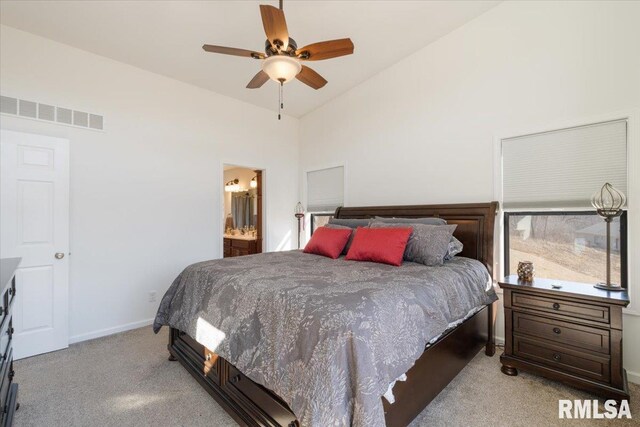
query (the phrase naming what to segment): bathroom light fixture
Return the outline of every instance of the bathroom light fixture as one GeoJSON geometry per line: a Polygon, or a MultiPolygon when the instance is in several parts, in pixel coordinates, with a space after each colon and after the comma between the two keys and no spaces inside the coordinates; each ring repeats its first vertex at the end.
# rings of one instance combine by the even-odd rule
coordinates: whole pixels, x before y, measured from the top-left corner
{"type": "Polygon", "coordinates": [[[225,184],[225,191],[228,192],[235,192],[240,191],[239,181],[236,177],[236,179],[229,181],[225,184]]]}
{"type": "Polygon", "coordinates": [[[251,179],[250,183],[250,187],[253,188],[257,188],[257,176],[255,176],[251,179]]]}

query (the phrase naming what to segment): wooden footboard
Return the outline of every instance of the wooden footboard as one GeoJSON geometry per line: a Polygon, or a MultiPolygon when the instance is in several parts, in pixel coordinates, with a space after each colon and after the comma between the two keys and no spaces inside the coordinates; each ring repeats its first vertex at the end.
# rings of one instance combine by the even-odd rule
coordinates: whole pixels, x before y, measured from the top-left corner
{"type": "Polygon", "coordinates": [[[170,360],[177,359],[200,384],[239,425],[254,426],[281,426],[290,427],[299,426],[296,417],[286,404],[275,394],[251,380],[223,358],[212,352],[181,331],[171,328],[168,348],[171,355],[170,360]]]}
{"type": "MultiPolygon", "coordinates": [[[[382,397],[387,427],[406,426],[435,398],[478,352],[484,346],[488,355],[493,356],[493,328],[488,326],[492,323],[492,306],[490,305],[447,333],[434,344],[428,347],[412,368],[407,373],[407,381],[397,383],[393,390],[396,401],[393,405],[382,397]]],[[[255,426],[274,426],[293,427],[299,425],[296,417],[286,403],[274,393],[249,379],[234,366],[221,357],[207,349],[185,333],[173,328],[170,331],[168,347],[172,360],[177,359],[198,381],[201,385],[240,425],[255,426]]]]}
{"type": "Polygon", "coordinates": [[[386,426],[391,427],[406,426],[439,394],[476,355],[483,346],[487,355],[493,356],[493,337],[488,335],[493,331],[488,327],[493,305],[486,307],[469,319],[448,333],[427,349],[407,373],[407,380],[397,382],[393,389],[395,404],[390,404],[386,399],[382,399],[385,412],[386,426]]]}

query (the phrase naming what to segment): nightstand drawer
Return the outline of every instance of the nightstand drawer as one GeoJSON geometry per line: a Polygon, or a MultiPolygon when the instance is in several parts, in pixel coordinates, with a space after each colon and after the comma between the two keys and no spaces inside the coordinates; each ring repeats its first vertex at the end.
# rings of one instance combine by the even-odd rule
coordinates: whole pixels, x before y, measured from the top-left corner
{"type": "Polygon", "coordinates": [[[567,346],[575,347],[577,349],[584,349],[605,354],[610,354],[610,331],[586,326],[579,325],[554,319],[516,312],[513,312],[513,332],[516,334],[525,334],[549,340],[567,346]]]}
{"type": "Polygon", "coordinates": [[[558,299],[544,297],[516,292],[512,292],[512,306],[543,311],[577,318],[605,323],[609,324],[609,308],[605,306],[595,305],[558,299]]]}
{"type": "Polygon", "coordinates": [[[573,373],[582,377],[588,378],[607,383],[610,379],[610,361],[608,357],[601,356],[597,356],[568,348],[549,342],[514,336],[514,356],[521,357],[554,368],[561,369],[565,372],[573,373]]]}

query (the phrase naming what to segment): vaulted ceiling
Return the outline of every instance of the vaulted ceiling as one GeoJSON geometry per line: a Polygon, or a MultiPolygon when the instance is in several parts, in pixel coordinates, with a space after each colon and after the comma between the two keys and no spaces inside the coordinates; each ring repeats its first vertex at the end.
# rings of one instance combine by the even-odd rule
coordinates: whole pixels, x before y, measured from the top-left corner
{"type": "MultiPolygon", "coordinates": [[[[278,90],[276,82],[268,82],[261,89],[249,90],[244,87],[260,68],[258,60],[205,53],[200,47],[205,43],[263,51],[265,39],[258,4],[277,5],[277,1],[259,1],[0,1],[1,23],[147,70],[226,95],[265,108],[277,110],[278,90]]],[[[304,115],[396,62],[464,24],[496,5],[497,1],[284,1],[284,8],[290,34],[301,46],[323,40],[350,37],[356,46],[353,55],[308,64],[330,82],[323,88],[316,91],[296,80],[285,85],[285,113],[297,117],[304,115]]]]}

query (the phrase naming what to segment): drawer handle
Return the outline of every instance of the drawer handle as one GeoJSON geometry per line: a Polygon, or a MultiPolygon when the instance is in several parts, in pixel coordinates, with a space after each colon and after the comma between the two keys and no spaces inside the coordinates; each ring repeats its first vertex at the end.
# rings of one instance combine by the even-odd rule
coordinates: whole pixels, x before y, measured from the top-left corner
{"type": "Polygon", "coordinates": [[[560,304],[558,303],[554,303],[552,307],[553,307],[554,310],[559,310],[560,308],[560,304]]]}
{"type": "Polygon", "coordinates": [[[240,375],[235,375],[237,376],[232,377],[230,380],[231,383],[235,383],[239,381],[240,379],[240,375]]]}
{"type": "Polygon", "coordinates": [[[553,354],[553,359],[556,361],[560,361],[561,359],[561,355],[556,353],[553,354]]]}
{"type": "Polygon", "coordinates": [[[555,328],[554,326],[553,331],[555,334],[559,334],[561,333],[561,329],[556,327],[555,328]]]}
{"type": "Polygon", "coordinates": [[[206,356],[206,360],[209,361],[210,361],[212,357],[211,354],[212,353],[207,353],[206,356]]]}

